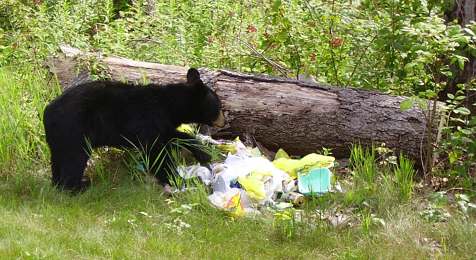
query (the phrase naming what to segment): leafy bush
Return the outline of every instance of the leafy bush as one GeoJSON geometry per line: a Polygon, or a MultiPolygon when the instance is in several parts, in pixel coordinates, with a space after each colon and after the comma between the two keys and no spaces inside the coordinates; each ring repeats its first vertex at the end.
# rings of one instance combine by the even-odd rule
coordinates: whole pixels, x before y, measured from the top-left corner
{"type": "MultiPolygon", "coordinates": [[[[450,177],[451,185],[460,185],[471,190],[476,186],[476,115],[471,114],[471,111],[463,105],[467,98],[463,89],[459,89],[455,94],[448,94],[448,99],[446,108],[447,112],[448,126],[442,130],[444,137],[439,152],[443,155],[439,157],[444,167],[439,167],[439,174],[445,176],[450,177]]],[[[471,91],[475,91],[476,87],[466,89],[471,91]]],[[[476,108],[476,103],[472,105],[476,108]]],[[[460,88],[464,87],[462,84],[460,88]]]]}

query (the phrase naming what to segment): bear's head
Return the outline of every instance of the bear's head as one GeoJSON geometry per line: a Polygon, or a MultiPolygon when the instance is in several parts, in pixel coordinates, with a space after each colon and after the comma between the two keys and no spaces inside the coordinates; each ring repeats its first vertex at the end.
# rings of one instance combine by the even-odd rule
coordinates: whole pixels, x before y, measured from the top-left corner
{"type": "Polygon", "coordinates": [[[197,123],[206,124],[212,126],[219,127],[223,127],[225,124],[225,119],[223,113],[221,109],[221,102],[218,97],[216,93],[210,88],[204,84],[200,78],[199,72],[194,68],[189,68],[187,75],[187,85],[193,89],[193,101],[191,105],[192,110],[192,121],[197,123]]]}

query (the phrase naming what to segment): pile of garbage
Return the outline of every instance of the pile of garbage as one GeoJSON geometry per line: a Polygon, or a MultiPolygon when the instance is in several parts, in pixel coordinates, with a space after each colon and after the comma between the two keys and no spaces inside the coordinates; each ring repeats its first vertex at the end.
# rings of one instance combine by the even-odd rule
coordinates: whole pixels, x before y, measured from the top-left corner
{"type": "Polygon", "coordinates": [[[246,147],[238,138],[233,141],[217,141],[208,136],[198,134],[196,137],[215,146],[227,155],[223,162],[214,163],[208,168],[198,164],[190,166],[179,166],[177,170],[181,177],[185,179],[197,177],[206,185],[210,187],[213,192],[208,196],[209,202],[216,207],[227,211],[234,216],[242,216],[252,214],[260,214],[259,210],[263,208],[282,209],[301,206],[306,200],[305,196],[320,194],[331,191],[331,169],[334,165],[335,157],[311,153],[299,159],[291,159],[283,149],[278,150],[273,161],[271,161],[261,154],[258,148],[246,147]]]}

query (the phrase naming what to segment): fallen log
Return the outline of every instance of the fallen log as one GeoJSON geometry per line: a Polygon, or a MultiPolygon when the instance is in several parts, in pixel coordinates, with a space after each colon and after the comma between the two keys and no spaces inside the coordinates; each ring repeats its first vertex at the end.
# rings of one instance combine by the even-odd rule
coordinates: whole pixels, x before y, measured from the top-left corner
{"type": "MultiPolygon", "coordinates": [[[[291,154],[300,155],[318,151],[323,147],[331,148],[334,155],[339,158],[348,157],[352,143],[359,143],[365,146],[385,144],[389,147],[402,152],[414,159],[420,160],[422,144],[426,142],[426,123],[424,112],[415,107],[405,111],[400,111],[400,103],[407,98],[396,96],[392,96],[376,92],[349,88],[338,88],[316,83],[259,75],[253,75],[223,70],[200,69],[203,81],[215,90],[221,99],[228,126],[213,133],[215,136],[232,137],[239,135],[251,135],[262,145],[272,150],[282,148],[291,154]]],[[[73,87],[76,83],[90,79],[86,70],[77,70],[79,62],[92,57],[100,64],[111,79],[141,82],[146,78],[150,82],[164,84],[184,81],[187,68],[132,60],[118,57],[104,57],[97,53],[85,53],[72,47],[62,46],[60,55],[49,60],[48,65],[50,69],[58,78],[63,87],[73,87]]]]}

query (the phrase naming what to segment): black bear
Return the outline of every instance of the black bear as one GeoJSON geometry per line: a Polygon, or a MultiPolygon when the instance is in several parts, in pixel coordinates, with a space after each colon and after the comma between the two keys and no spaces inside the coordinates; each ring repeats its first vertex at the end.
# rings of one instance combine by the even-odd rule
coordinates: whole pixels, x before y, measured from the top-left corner
{"type": "MultiPolygon", "coordinates": [[[[189,141],[187,147],[198,161],[202,163],[210,162],[210,155],[193,145],[198,141],[191,136],[176,130],[181,123],[198,123],[222,127],[225,121],[221,108],[221,103],[216,93],[203,83],[197,70],[192,68],[188,70],[186,83],[172,84],[162,86],[153,84],[145,86],[109,81],[95,81],[86,83],[70,88],[46,106],[43,120],[47,142],[51,152],[52,183],[56,186],[65,190],[78,191],[84,189],[90,182],[82,178],[89,158],[88,148],[94,148],[106,146],[121,148],[134,146],[139,147],[149,147],[151,159],[158,156],[163,146],[173,138],[185,139],[189,141]]],[[[161,170],[155,169],[154,173],[160,182],[167,183],[167,175],[161,170]]]]}

